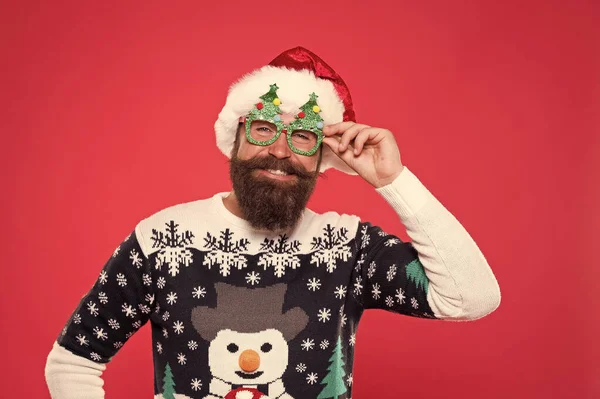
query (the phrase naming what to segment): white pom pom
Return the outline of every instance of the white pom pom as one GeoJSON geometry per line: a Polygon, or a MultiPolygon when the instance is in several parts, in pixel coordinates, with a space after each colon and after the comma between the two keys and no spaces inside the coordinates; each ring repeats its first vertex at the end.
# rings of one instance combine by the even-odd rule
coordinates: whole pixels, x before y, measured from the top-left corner
{"type": "Polygon", "coordinates": [[[251,391],[244,390],[236,393],[236,399],[252,399],[254,395],[253,394],[251,391]]]}

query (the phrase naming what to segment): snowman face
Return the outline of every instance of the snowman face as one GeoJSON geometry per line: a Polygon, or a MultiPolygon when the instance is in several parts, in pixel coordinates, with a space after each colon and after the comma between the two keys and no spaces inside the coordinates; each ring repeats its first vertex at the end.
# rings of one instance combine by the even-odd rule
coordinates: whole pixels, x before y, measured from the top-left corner
{"type": "Polygon", "coordinates": [[[212,375],[231,384],[250,385],[270,383],[282,376],[288,364],[288,345],[281,332],[272,328],[256,333],[241,333],[227,329],[219,331],[214,340],[209,345],[209,362],[212,375]]]}

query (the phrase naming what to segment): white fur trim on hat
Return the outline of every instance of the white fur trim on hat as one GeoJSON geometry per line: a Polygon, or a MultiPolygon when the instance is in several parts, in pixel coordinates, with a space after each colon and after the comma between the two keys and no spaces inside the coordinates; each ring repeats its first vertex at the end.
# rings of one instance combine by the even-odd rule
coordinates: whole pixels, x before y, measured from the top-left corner
{"type": "MultiPolygon", "coordinates": [[[[277,84],[278,88],[277,93],[281,103],[280,108],[285,113],[297,113],[300,107],[309,100],[309,95],[314,92],[318,96],[317,103],[321,109],[321,115],[326,125],[337,123],[343,121],[344,106],[333,85],[330,81],[316,78],[312,71],[306,70],[299,71],[282,67],[265,66],[246,75],[231,86],[226,101],[225,105],[221,111],[215,124],[216,139],[218,148],[229,158],[231,154],[240,117],[246,116],[253,107],[260,101],[259,97],[268,92],[271,84],[277,84]]],[[[332,167],[349,174],[357,174],[352,169],[324,144],[323,155],[320,172],[332,167]]]]}

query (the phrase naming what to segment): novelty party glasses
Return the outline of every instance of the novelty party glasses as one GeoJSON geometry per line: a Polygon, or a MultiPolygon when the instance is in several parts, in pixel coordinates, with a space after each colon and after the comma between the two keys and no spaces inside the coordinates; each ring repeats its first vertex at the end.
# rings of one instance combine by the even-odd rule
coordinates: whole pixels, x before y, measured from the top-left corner
{"type": "Polygon", "coordinates": [[[283,123],[281,119],[282,112],[280,108],[281,102],[276,92],[279,87],[275,84],[271,84],[269,92],[260,97],[261,101],[250,111],[245,120],[246,136],[249,142],[256,145],[267,146],[275,142],[282,133],[286,134],[289,147],[295,153],[306,156],[312,156],[322,143],[323,137],[322,129],[324,125],[323,120],[320,115],[321,110],[316,102],[317,95],[312,93],[307,103],[300,107],[300,111],[292,122],[288,124],[283,123]]]}

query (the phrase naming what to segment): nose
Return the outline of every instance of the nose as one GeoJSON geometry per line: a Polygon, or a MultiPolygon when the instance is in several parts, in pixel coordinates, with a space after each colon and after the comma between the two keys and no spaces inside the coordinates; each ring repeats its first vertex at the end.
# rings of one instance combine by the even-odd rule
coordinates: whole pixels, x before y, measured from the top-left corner
{"type": "Polygon", "coordinates": [[[287,142],[287,131],[283,130],[277,140],[269,146],[269,154],[275,157],[280,159],[289,158],[291,155],[291,150],[287,142]]]}
{"type": "Polygon", "coordinates": [[[255,371],[259,368],[260,364],[260,357],[258,353],[253,350],[249,349],[242,352],[239,357],[239,365],[241,369],[245,372],[249,372],[250,373],[255,371]]]}

